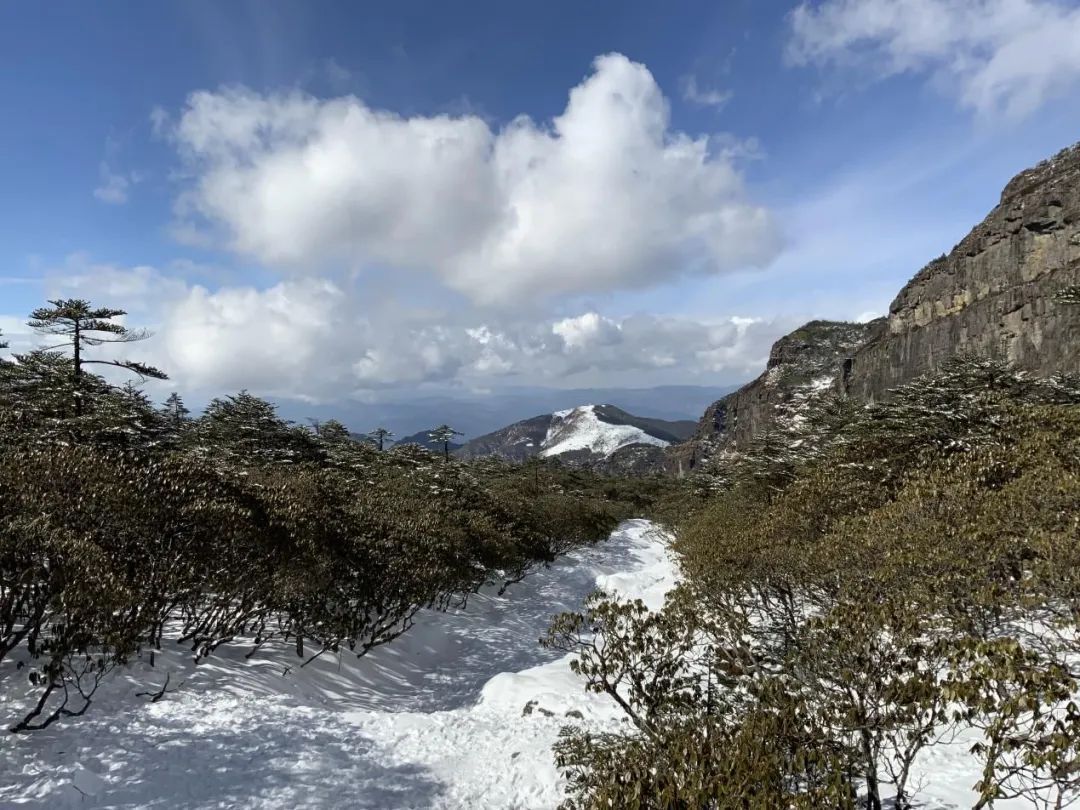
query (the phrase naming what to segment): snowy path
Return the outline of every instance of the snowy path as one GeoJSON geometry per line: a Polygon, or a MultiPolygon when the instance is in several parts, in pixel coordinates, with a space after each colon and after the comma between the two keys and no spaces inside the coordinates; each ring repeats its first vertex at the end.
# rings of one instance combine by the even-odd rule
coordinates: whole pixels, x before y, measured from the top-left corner
{"type": "MultiPolygon", "coordinates": [[[[596,726],[616,727],[622,720],[603,697],[585,695],[563,659],[536,644],[554,612],[575,609],[597,585],[659,606],[677,574],[660,533],[647,520],[625,522],[606,543],[574,553],[512,587],[503,598],[490,593],[474,596],[465,610],[447,614],[425,613],[408,635],[362,659],[323,657],[300,672],[284,653],[244,661],[245,648],[226,649],[219,658],[193,668],[180,650],[169,654],[152,669],[142,664],[115,678],[87,716],[31,735],[0,737],[0,807],[159,808],[493,808],[554,808],[562,792],[550,749],[570,711],[596,726]],[[167,670],[183,687],[154,705],[134,693],[160,684],[167,670]],[[536,701],[536,711],[522,715],[527,702],[536,701]]],[[[0,693],[0,714],[8,716],[21,696],[0,693]]]]}
{"type": "MultiPolygon", "coordinates": [[[[652,608],[660,607],[678,572],[667,553],[664,535],[646,520],[626,521],[606,543],[570,554],[497,597],[491,592],[474,596],[464,611],[423,614],[409,634],[363,658],[325,656],[298,672],[295,657],[283,651],[245,661],[246,647],[223,648],[218,656],[195,668],[181,649],[165,654],[154,669],[138,664],[111,680],[87,716],[31,735],[0,734],[0,808],[308,808],[525,810],[557,807],[563,788],[550,749],[569,713],[596,728],[617,729],[624,721],[605,697],[585,694],[565,659],[540,648],[537,641],[554,613],[576,609],[596,586],[641,598],[652,608]],[[182,687],[154,705],[134,693],[158,688],[167,670],[182,687]],[[522,714],[530,700],[536,709],[522,714]]],[[[924,810],[972,807],[979,766],[969,752],[974,733],[927,750],[912,775],[924,810]]],[[[27,698],[9,687],[22,681],[6,672],[0,697],[0,717],[8,719],[27,698]]],[[[1032,807],[1023,801],[1000,801],[999,809],[1032,807]]]]}

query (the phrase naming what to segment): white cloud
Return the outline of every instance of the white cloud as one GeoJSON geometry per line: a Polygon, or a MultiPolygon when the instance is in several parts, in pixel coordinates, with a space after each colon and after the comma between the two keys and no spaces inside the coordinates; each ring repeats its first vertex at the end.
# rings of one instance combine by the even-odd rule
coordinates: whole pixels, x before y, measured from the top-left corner
{"type": "Polygon", "coordinates": [[[962,105],[984,115],[999,114],[1021,118],[1080,83],[1080,7],[1054,0],[826,0],[821,4],[802,3],[790,15],[791,35],[786,57],[794,64],[856,68],[879,78],[905,73],[927,73],[948,92],[957,96],[962,105]]]}
{"type": "MultiPolygon", "coordinates": [[[[537,319],[508,312],[499,315],[468,307],[440,313],[371,300],[370,290],[314,277],[285,280],[267,288],[224,286],[214,290],[148,266],[125,268],[93,262],[76,254],[43,282],[48,297],[84,297],[98,304],[126,308],[128,324],[151,329],[151,339],[124,347],[122,356],[156,365],[171,376],[166,386],[198,399],[246,388],[264,395],[331,402],[390,389],[455,388],[462,390],[493,389],[508,385],[641,387],[667,383],[725,384],[751,378],[762,370],[772,341],[797,324],[790,318],[768,320],[750,317],[695,318],[651,315],[612,316],[589,310],[566,316],[537,319]]],[[[39,343],[17,315],[0,312],[0,326],[18,351],[39,343]]]]}
{"type": "Polygon", "coordinates": [[[100,183],[93,191],[94,197],[101,201],[110,204],[119,205],[127,203],[131,187],[142,180],[139,174],[134,172],[126,173],[118,173],[112,170],[107,162],[102,162],[99,167],[100,183]]]}
{"type": "Polygon", "coordinates": [[[768,263],[778,252],[778,240],[770,212],[748,200],[729,148],[713,150],[709,139],[671,130],[668,104],[648,69],[614,53],[597,59],[592,73],[571,91],[565,111],[547,124],[521,116],[497,131],[476,115],[404,117],[370,108],[353,96],[324,100],[303,94],[264,95],[242,89],[194,93],[171,130],[193,181],[177,204],[180,231],[211,228],[235,250],[274,266],[312,272],[331,265],[398,267],[426,271],[480,304],[504,304],[566,294],[645,286],[693,273],[719,273],[768,263]]]}
{"type": "Polygon", "coordinates": [[[164,274],[152,266],[120,267],[105,263],[95,262],[83,253],[75,253],[68,256],[61,267],[50,271],[42,281],[47,298],[74,297],[84,298],[105,306],[120,307],[137,312],[155,311],[163,302],[174,300],[187,290],[187,283],[182,279],[164,274]]]}
{"type": "Polygon", "coordinates": [[[493,382],[548,385],[648,385],[672,379],[661,376],[668,370],[676,371],[678,380],[732,381],[750,378],[762,370],[772,341],[795,324],[751,318],[728,317],[704,321],[678,317],[638,315],[617,318],[588,312],[575,316],[537,324],[506,321],[475,326],[414,326],[395,333],[376,329],[370,333],[376,343],[353,368],[362,383],[378,386],[452,381],[467,387],[482,387],[493,382]]]}
{"type": "Polygon", "coordinates": [[[733,95],[733,91],[724,91],[704,89],[699,87],[695,76],[691,74],[683,77],[680,82],[683,99],[698,105],[711,107],[720,110],[729,102],[733,95]]]}
{"type": "Polygon", "coordinates": [[[588,312],[582,315],[563,319],[555,322],[552,326],[552,332],[561,338],[568,350],[586,350],[592,346],[616,343],[621,337],[620,326],[616,321],[602,316],[595,312],[588,312]]]}
{"type": "Polygon", "coordinates": [[[302,398],[326,395],[342,375],[342,353],[347,351],[352,338],[343,309],[343,294],[332,283],[316,280],[283,282],[263,291],[248,287],[226,288],[213,292],[195,285],[167,309],[159,337],[163,362],[181,385],[202,390],[232,390],[243,388],[302,398]]]}
{"type": "Polygon", "coordinates": [[[227,287],[213,293],[197,285],[168,306],[159,331],[154,359],[166,367],[181,388],[218,391],[245,388],[272,394],[329,401],[371,390],[431,385],[478,389],[503,384],[570,385],[648,385],[663,381],[729,382],[753,377],[763,368],[772,340],[795,325],[792,321],[732,317],[703,320],[666,316],[636,315],[616,318],[589,311],[573,317],[535,321],[504,316],[494,320],[477,312],[446,313],[439,323],[433,323],[427,312],[365,310],[362,295],[351,295],[325,280],[306,279],[284,282],[266,290],[227,287]]]}

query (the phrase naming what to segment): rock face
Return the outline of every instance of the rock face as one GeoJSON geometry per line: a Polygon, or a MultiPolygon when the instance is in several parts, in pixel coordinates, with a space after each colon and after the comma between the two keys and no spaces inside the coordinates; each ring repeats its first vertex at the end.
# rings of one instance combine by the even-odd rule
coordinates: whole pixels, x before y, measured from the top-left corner
{"type": "Polygon", "coordinates": [[[1080,284],[1080,143],[1016,176],[1005,188],[996,208],[947,255],[932,261],[907,284],[892,303],[887,317],[862,325],[815,321],[778,340],[772,350],[766,372],[753,382],[713,404],[703,415],[693,439],[667,451],[668,469],[682,474],[716,451],[736,448],[794,409],[816,388],[834,386],[862,403],[882,399],[893,388],[940,367],[959,352],[1004,359],[1040,376],[1058,372],[1080,373],[1080,305],[1058,303],[1054,297],[1065,287],[1080,284]]]}
{"type": "Polygon", "coordinates": [[[1080,143],[1014,178],[1004,189],[998,206],[947,255],[931,262],[906,285],[890,306],[887,327],[854,355],[846,389],[859,400],[873,400],[917,376],[936,369],[950,357],[961,351],[1004,359],[1041,376],[1057,372],[1080,372],[1080,307],[1055,303],[1054,296],[1062,287],[1080,283],[1080,143]]]}
{"type": "Polygon", "coordinates": [[[771,424],[782,414],[796,411],[810,394],[843,384],[844,368],[856,350],[884,328],[884,319],[862,324],[813,320],[773,344],[765,372],[753,381],[711,405],[704,414],[691,440],[671,449],[668,454],[668,468],[677,473],[684,473],[695,467],[705,456],[744,444],[771,424]]]}
{"type": "Polygon", "coordinates": [[[552,421],[552,414],[546,414],[521,421],[467,442],[454,453],[460,459],[471,459],[494,456],[513,462],[521,462],[538,454],[552,421]]]}

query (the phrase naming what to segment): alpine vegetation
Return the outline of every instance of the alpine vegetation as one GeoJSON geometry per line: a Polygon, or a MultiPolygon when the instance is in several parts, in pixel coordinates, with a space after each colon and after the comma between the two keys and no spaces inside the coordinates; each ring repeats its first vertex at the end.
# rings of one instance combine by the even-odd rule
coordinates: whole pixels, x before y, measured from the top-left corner
{"type": "Polygon", "coordinates": [[[705,471],[668,505],[685,580],[660,612],[598,594],[581,613],[563,614],[553,623],[544,643],[577,655],[574,666],[589,690],[609,694],[630,719],[629,733],[601,735],[569,727],[556,750],[572,786],[567,808],[883,807],[887,796],[900,808],[923,806],[916,763],[936,745],[961,738],[978,763],[973,775],[975,808],[990,807],[998,798],[1019,797],[1038,807],[1064,807],[1080,799],[1080,711],[1074,698],[1080,685],[1080,543],[1075,512],[1080,493],[1080,380],[1069,377],[1034,378],[994,361],[959,357],[943,370],[897,389],[887,401],[859,409],[831,394],[808,409],[805,419],[757,440],[727,466],[722,479],[705,471]]]}
{"type": "Polygon", "coordinates": [[[215,399],[195,418],[175,391],[159,408],[135,385],[114,383],[86,368],[97,363],[164,380],[164,372],[135,361],[88,357],[85,350],[140,339],[145,334],[115,322],[123,311],[65,299],[33,312],[32,327],[62,338],[59,344],[0,361],[0,678],[28,681],[39,693],[29,711],[3,718],[13,731],[32,731],[86,712],[108,673],[137,659],[153,664],[157,650],[180,644],[201,662],[226,642],[246,642],[252,653],[269,645],[286,646],[301,666],[328,651],[362,654],[407,632],[419,610],[461,604],[483,584],[513,582],[572,547],[607,536],[619,518],[639,509],[635,492],[589,474],[546,465],[541,473],[491,461],[471,466],[409,446],[382,453],[332,420],[308,430],[278,417],[274,405],[247,392],[215,399]]]}
{"type": "Polygon", "coordinates": [[[0,808],[253,808],[268,810],[1063,810],[1080,801],[1080,0],[815,0],[618,4],[615,16],[596,3],[118,2],[4,5],[0,50],[20,67],[2,72],[0,296],[0,808]]]}

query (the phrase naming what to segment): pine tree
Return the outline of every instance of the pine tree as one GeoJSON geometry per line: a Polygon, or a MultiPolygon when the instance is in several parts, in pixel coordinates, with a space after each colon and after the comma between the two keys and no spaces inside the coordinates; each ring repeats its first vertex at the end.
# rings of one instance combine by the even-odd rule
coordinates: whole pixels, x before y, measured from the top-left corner
{"type": "Polygon", "coordinates": [[[353,441],[352,435],[344,424],[335,419],[331,419],[324,421],[310,420],[314,433],[325,442],[333,443],[345,441],[353,441]]]}
{"type": "Polygon", "coordinates": [[[83,413],[83,393],[81,383],[84,366],[91,364],[107,365],[132,371],[142,378],[167,379],[167,375],[159,369],[136,361],[87,359],[83,355],[84,349],[114,343],[129,343],[143,340],[151,336],[146,330],[133,330],[111,320],[128,314],[124,310],[108,308],[92,308],[88,301],[80,299],[49,300],[50,307],[42,307],[33,311],[28,325],[40,334],[64,337],[63,342],[45,349],[50,350],[71,346],[73,354],[74,408],[76,417],[83,413]]]}
{"type": "Polygon", "coordinates": [[[465,434],[454,429],[447,424],[443,424],[428,432],[429,441],[443,443],[445,461],[449,461],[449,445],[455,436],[461,436],[465,434]]]}
{"type": "Polygon", "coordinates": [[[174,431],[179,431],[185,423],[190,412],[177,392],[172,392],[166,400],[162,408],[162,412],[169,422],[174,431]]]}
{"type": "Polygon", "coordinates": [[[3,334],[1,329],[0,332],[0,349],[7,348],[10,346],[7,342],[3,340],[3,334]]]}
{"type": "Polygon", "coordinates": [[[381,426],[367,434],[376,442],[379,451],[383,451],[385,440],[394,436],[392,432],[381,426]]]}

